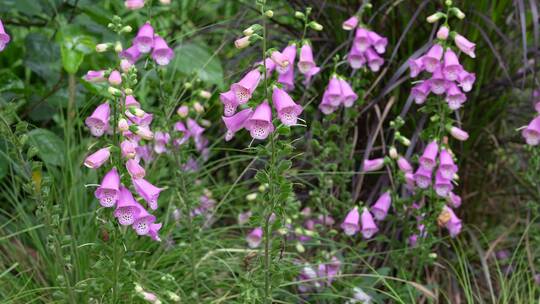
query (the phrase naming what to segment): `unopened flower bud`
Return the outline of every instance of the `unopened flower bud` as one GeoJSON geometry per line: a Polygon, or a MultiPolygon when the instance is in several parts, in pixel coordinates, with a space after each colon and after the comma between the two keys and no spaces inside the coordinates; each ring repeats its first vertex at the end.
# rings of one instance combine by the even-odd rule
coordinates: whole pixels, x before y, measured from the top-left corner
{"type": "Polygon", "coordinates": [[[133,31],[131,30],[133,30],[131,26],[127,25],[128,26],[124,26],[121,30],[120,28],[120,33],[129,33],[133,31]]]}
{"type": "Polygon", "coordinates": [[[192,84],[190,82],[186,82],[185,84],[184,82],[184,86],[186,89],[190,89],[192,86],[192,84]]]}
{"type": "Polygon", "coordinates": [[[135,283],[135,290],[137,293],[141,293],[143,290],[143,288],[137,283],[135,283]]]}
{"type": "Polygon", "coordinates": [[[109,48],[110,44],[108,43],[100,43],[102,44],[97,44],[95,48],[97,53],[105,52],[109,48]]]}
{"type": "Polygon", "coordinates": [[[129,112],[134,115],[138,117],[143,117],[145,113],[146,112],[137,107],[132,106],[128,108],[129,112]]]}
{"type": "Polygon", "coordinates": [[[132,65],[133,64],[126,59],[122,59],[120,63],[121,70],[125,73],[127,73],[132,66],[132,65]]]}
{"type": "Polygon", "coordinates": [[[211,93],[205,90],[201,90],[199,93],[199,96],[202,98],[206,99],[210,99],[212,95],[211,93]]]}
{"type": "Polygon", "coordinates": [[[323,26],[320,24],[314,21],[311,21],[308,25],[308,26],[316,31],[321,31],[323,30],[323,26]]]}
{"type": "Polygon", "coordinates": [[[448,27],[443,25],[443,26],[440,27],[437,33],[437,38],[442,40],[446,40],[448,37],[449,33],[449,29],[448,27]]]}
{"type": "Polygon", "coordinates": [[[254,34],[262,29],[262,26],[258,24],[254,24],[252,25],[243,31],[243,34],[246,36],[250,36],[254,34]]]}
{"type": "Polygon", "coordinates": [[[204,112],[204,108],[199,102],[195,102],[193,105],[194,110],[198,113],[200,114],[204,112]]]}
{"type": "Polygon", "coordinates": [[[445,14],[441,12],[438,12],[431,15],[426,19],[428,23],[434,23],[443,18],[446,16],[445,14]]]}
{"type": "Polygon", "coordinates": [[[177,109],[177,113],[180,117],[184,118],[188,116],[189,112],[189,110],[188,106],[184,105],[182,105],[177,109]]]}
{"type": "Polygon", "coordinates": [[[171,2],[171,0],[159,0],[160,3],[164,5],[169,5],[171,2]]]}
{"type": "Polygon", "coordinates": [[[445,3],[446,6],[452,6],[453,3],[452,0],[446,0],[445,3]]]}
{"type": "Polygon", "coordinates": [[[389,156],[393,159],[397,159],[398,157],[398,153],[396,148],[392,146],[391,148],[390,146],[389,152],[389,156]]]}
{"type": "Polygon", "coordinates": [[[410,144],[411,144],[409,139],[403,136],[399,136],[401,137],[398,137],[398,139],[400,142],[401,143],[405,146],[410,146],[410,144]]]}
{"type": "Polygon", "coordinates": [[[118,122],[118,129],[123,132],[128,131],[129,129],[129,125],[126,119],[125,118],[121,118],[118,122]]]}
{"type": "MultiPolygon", "coordinates": [[[[171,301],[176,302],[180,302],[181,300],[180,296],[175,293],[171,292],[172,291],[167,291],[167,296],[171,301]]],[[[160,1],[164,1],[166,0],[162,0],[160,1]]]]}
{"type": "Polygon", "coordinates": [[[295,18],[301,19],[305,19],[305,14],[299,11],[296,11],[294,17],[295,15],[295,18]]]}
{"type": "Polygon", "coordinates": [[[122,82],[122,77],[119,71],[115,70],[113,70],[110,74],[108,78],[109,85],[110,84],[114,86],[119,86],[122,82]]]}
{"type": "Polygon", "coordinates": [[[252,193],[247,195],[246,196],[246,200],[249,201],[254,201],[257,197],[257,193],[252,193]]]}
{"type": "Polygon", "coordinates": [[[299,242],[297,242],[295,246],[297,251],[297,252],[302,253],[306,252],[305,251],[305,247],[299,242]]]}
{"type": "Polygon", "coordinates": [[[469,134],[465,131],[457,127],[453,126],[448,126],[447,129],[450,132],[451,136],[460,141],[465,141],[469,138],[469,134]]]}
{"type": "Polygon", "coordinates": [[[126,88],[124,91],[126,95],[131,95],[133,94],[133,90],[130,88],[126,88]]]}
{"type": "Polygon", "coordinates": [[[267,10],[266,12],[265,10],[265,16],[269,18],[272,18],[274,14],[275,13],[271,10],[267,10]]]}
{"type": "Polygon", "coordinates": [[[114,48],[115,52],[119,53],[123,51],[123,47],[121,43],[122,42],[116,42],[114,48]]]}
{"type": "Polygon", "coordinates": [[[454,7],[450,9],[450,12],[454,14],[458,19],[463,19],[465,18],[465,14],[458,8],[456,7],[454,7]]]}
{"type": "Polygon", "coordinates": [[[122,96],[122,91],[118,89],[111,86],[108,89],[108,91],[111,95],[116,96],[122,96]]]}
{"type": "Polygon", "coordinates": [[[235,46],[237,49],[241,49],[245,48],[250,45],[250,36],[245,36],[243,37],[238,39],[234,41],[235,46]]]}

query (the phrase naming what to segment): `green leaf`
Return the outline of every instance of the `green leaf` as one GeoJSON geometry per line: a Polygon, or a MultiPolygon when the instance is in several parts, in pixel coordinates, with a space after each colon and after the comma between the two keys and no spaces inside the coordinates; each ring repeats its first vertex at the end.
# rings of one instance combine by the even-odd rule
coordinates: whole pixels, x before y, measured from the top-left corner
{"type": "Polygon", "coordinates": [[[60,53],[58,45],[54,43],[51,43],[50,39],[41,33],[30,33],[25,39],[25,45],[26,53],[24,58],[24,62],[27,67],[49,83],[52,83],[57,81],[59,77],[59,67],[57,64],[60,59],[60,53]]]}
{"type": "Polygon", "coordinates": [[[18,89],[23,89],[24,85],[20,78],[17,76],[12,72],[8,70],[1,70],[0,73],[0,92],[10,91],[18,89]]]}
{"type": "Polygon", "coordinates": [[[75,74],[78,70],[84,58],[84,54],[81,52],[75,49],[70,49],[66,46],[62,46],[61,48],[61,52],[62,62],[64,69],[70,74],[75,74]]]}
{"type": "Polygon", "coordinates": [[[38,149],[38,155],[46,164],[60,166],[64,163],[64,144],[62,139],[52,132],[44,129],[34,129],[28,133],[30,146],[31,145],[38,149]]]}
{"type": "Polygon", "coordinates": [[[220,87],[224,86],[223,77],[223,69],[220,61],[218,57],[210,52],[207,46],[193,43],[186,43],[175,48],[175,57],[171,65],[170,65],[172,69],[178,69],[182,74],[189,75],[195,74],[202,80],[210,84],[214,84],[220,87]]]}

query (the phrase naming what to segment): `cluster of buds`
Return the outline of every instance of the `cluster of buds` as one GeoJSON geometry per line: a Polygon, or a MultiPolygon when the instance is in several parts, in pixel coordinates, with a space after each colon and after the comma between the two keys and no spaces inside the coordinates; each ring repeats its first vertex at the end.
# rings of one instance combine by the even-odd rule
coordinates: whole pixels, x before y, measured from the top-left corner
{"type": "Polygon", "coordinates": [[[384,63],[384,59],[380,55],[384,54],[388,43],[388,39],[367,28],[366,25],[362,24],[359,16],[355,15],[343,22],[342,29],[349,31],[356,30],[352,45],[348,55],[347,54],[347,59],[350,65],[353,69],[361,69],[366,63],[372,72],[378,72],[384,63]]]}

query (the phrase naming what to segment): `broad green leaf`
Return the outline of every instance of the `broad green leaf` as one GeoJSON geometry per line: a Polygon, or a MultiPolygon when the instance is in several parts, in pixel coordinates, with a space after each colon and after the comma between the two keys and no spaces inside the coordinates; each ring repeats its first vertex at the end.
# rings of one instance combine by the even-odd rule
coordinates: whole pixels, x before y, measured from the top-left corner
{"type": "Polygon", "coordinates": [[[171,65],[171,67],[178,69],[182,74],[189,75],[195,74],[202,80],[210,84],[214,84],[223,87],[223,69],[219,58],[215,55],[204,45],[192,43],[188,43],[178,46],[175,50],[175,57],[171,65]]]}
{"type": "Polygon", "coordinates": [[[59,166],[63,165],[64,161],[64,144],[62,139],[52,132],[48,130],[42,129],[34,129],[28,133],[30,146],[31,145],[38,149],[38,155],[46,164],[59,166]]]}
{"type": "Polygon", "coordinates": [[[59,68],[58,64],[60,59],[60,53],[58,45],[54,43],[52,43],[48,37],[40,33],[30,33],[25,39],[25,45],[26,53],[24,59],[25,65],[31,70],[50,83],[53,83],[57,81],[59,77],[59,68]]]}
{"type": "Polygon", "coordinates": [[[0,92],[10,91],[18,89],[23,89],[24,85],[20,78],[13,73],[12,71],[6,70],[1,70],[0,73],[0,92]]]}
{"type": "Polygon", "coordinates": [[[84,54],[81,52],[75,49],[71,49],[65,46],[62,46],[61,49],[62,63],[65,70],[70,74],[75,74],[78,70],[84,58],[84,54]]]}

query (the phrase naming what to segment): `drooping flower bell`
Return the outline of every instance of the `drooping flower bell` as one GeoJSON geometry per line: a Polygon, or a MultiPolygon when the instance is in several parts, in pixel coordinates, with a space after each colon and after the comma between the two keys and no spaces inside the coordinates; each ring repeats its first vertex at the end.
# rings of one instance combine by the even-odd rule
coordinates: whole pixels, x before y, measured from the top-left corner
{"type": "Polygon", "coordinates": [[[156,217],[148,213],[148,211],[141,206],[141,208],[140,212],[136,217],[134,222],[132,225],[132,227],[138,235],[147,235],[150,230],[150,226],[155,222],[156,218],[156,217]]]}
{"type": "Polygon", "coordinates": [[[121,145],[121,149],[122,157],[129,159],[135,158],[136,154],[136,150],[137,144],[134,142],[130,140],[126,139],[127,140],[122,141],[120,147],[121,145]]]}
{"type": "Polygon", "coordinates": [[[142,178],[136,179],[132,177],[133,186],[134,184],[135,189],[139,195],[141,195],[148,204],[148,205],[152,210],[156,210],[158,206],[157,204],[159,197],[160,193],[163,189],[157,187],[153,185],[146,180],[142,178]]]}
{"type": "Polygon", "coordinates": [[[165,132],[157,131],[154,136],[154,142],[155,140],[154,147],[154,151],[159,154],[161,154],[167,151],[166,147],[169,143],[170,139],[170,137],[169,133],[165,132]]]}
{"type": "Polygon", "coordinates": [[[342,102],[345,107],[351,107],[358,98],[358,96],[353,90],[349,83],[344,79],[343,78],[339,78],[338,80],[339,82],[342,94],[342,102]]]}
{"type": "Polygon", "coordinates": [[[359,222],[360,217],[358,209],[358,207],[354,207],[353,209],[349,211],[342,224],[341,223],[341,228],[343,229],[345,234],[349,236],[355,235],[360,229],[359,222]]]}
{"type": "Polygon", "coordinates": [[[301,48],[300,53],[300,57],[297,65],[299,70],[301,74],[307,74],[310,70],[316,66],[316,64],[313,59],[313,54],[311,46],[309,43],[305,43],[301,48]]]}
{"type": "Polygon", "coordinates": [[[224,116],[233,116],[236,111],[239,104],[233,91],[229,89],[229,91],[221,93],[220,94],[220,100],[223,104],[224,110],[224,116]]]}
{"type": "Polygon", "coordinates": [[[140,165],[138,161],[133,159],[129,159],[126,163],[126,168],[128,172],[133,179],[139,179],[144,178],[144,177],[146,173],[144,168],[140,165]]]}
{"type": "Polygon", "coordinates": [[[97,107],[91,115],[85,119],[85,124],[89,127],[91,135],[98,137],[102,136],[108,129],[109,125],[110,113],[110,109],[109,104],[106,102],[97,107]]]}
{"type": "Polygon", "coordinates": [[[361,232],[364,238],[369,239],[379,230],[375,223],[372,215],[367,208],[364,208],[362,213],[361,216],[361,232]]]}
{"type": "Polygon", "coordinates": [[[85,166],[92,169],[96,169],[100,167],[109,159],[110,155],[110,149],[111,148],[107,147],[98,150],[92,154],[87,157],[84,162],[85,166]]]}
{"type": "Polygon", "coordinates": [[[425,69],[423,61],[423,57],[419,57],[421,58],[413,59],[409,59],[408,62],[409,67],[410,71],[410,77],[413,78],[417,77],[421,72],[425,69]]]}
{"type": "Polygon", "coordinates": [[[472,58],[475,58],[475,49],[476,45],[468,40],[460,34],[456,34],[454,41],[457,47],[466,54],[472,58]]]}
{"type": "Polygon", "coordinates": [[[273,51],[270,57],[276,65],[277,72],[281,74],[284,73],[288,70],[289,66],[291,63],[289,62],[289,58],[280,52],[278,51],[273,51]]]}
{"type": "Polygon", "coordinates": [[[323,114],[328,115],[332,113],[337,110],[338,106],[333,105],[331,101],[331,99],[328,92],[324,92],[322,100],[318,107],[321,111],[323,114]]]}
{"type": "Polygon", "coordinates": [[[371,43],[368,35],[368,31],[364,28],[360,27],[358,27],[356,31],[354,40],[353,42],[358,50],[363,53],[364,52],[370,47],[371,43]]]}
{"type": "Polygon", "coordinates": [[[227,129],[225,136],[225,141],[230,141],[234,137],[235,133],[244,128],[246,121],[252,116],[253,111],[250,107],[239,112],[234,115],[229,117],[223,116],[222,119],[227,129]]]}
{"type": "Polygon", "coordinates": [[[401,156],[400,156],[397,161],[398,168],[404,173],[411,173],[413,172],[413,168],[409,162],[408,160],[401,156]]]}
{"type": "Polygon", "coordinates": [[[472,90],[472,87],[475,82],[476,78],[475,74],[474,73],[470,73],[464,70],[462,70],[458,75],[457,81],[458,80],[460,86],[464,92],[468,92],[472,90]]]}
{"type": "Polygon", "coordinates": [[[379,158],[375,159],[371,159],[373,160],[368,159],[364,160],[363,165],[363,172],[370,172],[379,170],[383,168],[384,164],[384,158],[379,158]]]}
{"type": "Polygon", "coordinates": [[[118,219],[119,223],[124,226],[132,225],[139,214],[144,208],[138,203],[136,201],[130,191],[126,187],[120,186],[120,192],[118,202],[116,208],[114,212],[114,216],[118,219]]]}
{"type": "Polygon", "coordinates": [[[532,120],[526,128],[522,130],[522,135],[525,139],[528,145],[535,146],[539,144],[540,142],[540,116],[538,116],[532,120]]]}
{"type": "Polygon", "coordinates": [[[332,282],[338,274],[341,266],[341,263],[338,258],[334,256],[331,261],[331,262],[324,264],[319,264],[317,271],[318,277],[327,279],[328,284],[331,284],[332,282]]]}
{"type": "Polygon", "coordinates": [[[378,53],[374,51],[370,48],[368,48],[365,54],[366,54],[367,63],[369,67],[372,72],[378,72],[383,64],[384,64],[384,59],[377,54],[378,53]]]}
{"type": "Polygon", "coordinates": [[[240,104],[244,104],[250,100],[253,93],[257,87],[261,78],[261,74],[258,69],[254,69],[249,72],[238,82],[231,85],[231,89],[236,97],[236,101],[240,104]]]}
{"type": "Polygon", "coordinates": [[[119,197],[120,177],[116,168],[113,168],[104,176],[100,186],[96,190],[94,194],[99,201],[101,206],[108,208],[113,207],[116,203],[119,197]]]}
{"type": "Polygon", "coordinates": [[[130,63],[133,65],[134,64],[140,59],[142,55],[138,48],[134,45],[119,53],[119,57],[125,59],[130,63]]]}
{"type": "Polygon", "coordinates": [[[414,174],[414,180],[416,184],[419,188],[424,189],[428,188],[431,184],[432,180],[432,170],[430,169],[428,170],[421,166],[420,166],[414,174]]]}
{"type": "Polygon", "coordinates": [[[302,107],[294,102],[292,98],[282,89],[276,86],[273,90],[272,97],[272,101],[275,108],[278,114],[278,117],[284,125],[291,126],[297,124],[298,117],[303,111],[302,107]]]}
{"type": "Polygon", "coordinates": [[[139,29],[137,34],[133,41],[133,45],[142,53],[147,53],[151,51],[154,43],[154,30],[152,26],[151,26],[149,22],[147,22],[139,29]]]}
{"type": "Polygon", "coordinates": [[[434,44],[426,54],[422,58],[422,62],[425,69],[427,71],[431,73],[435,72],[435,71],[440,65],[444,50],[442,46],[439,44],[434,44]]]}
{"type": "Polygon", "coordinates": [[[250,232],[246,238],[247,243],[250,248],[257,248],[260,244],[262,240],[263,232],[262,228],[261,227],[257,227],[250,232]]]}
{"type": "Polygon", "coordinates": [[[337,75],[333,75],[331,78],[325,91],[325,95],[327,95],[328,100],[332,106],[337,107],[342,103],[343,95],[339,79],[337,75]]]}
{"type": "Polygon", "coordinates": [[[375,203],[371,208],[371,211],[376,220],[383,220],[386,216],[390,207],[391,203],[391,199],[390,192],[387,191],[381,195],[375,203]]]}
{"type": "Polygon", "coordinates": [[[450,81],[454,81],[457,80],[459,75],[463,69],[462,65],[459,62],[459,60],[457,56],[451,49],[447,49],[444,55],[443,74],[446,79],[450,81]]]}
{"type": "Polygon", "coordinates": [[[423,104],[426,100],[427,97],[431,91],[431,87],[430,80],[425,80],[420,83],[414,86],[411,91],[411,95],[413,98],[416,104],[423,104]]]}
{"type": "Polygon", "coordinates": [[[459,208],[461,205],[462,201],[461,197],[452,192],[450,192],[447,198],[447,202],[449,203],[452,208],[459,208]]]}
{"type": "Polygon", "coordinates": [[[342,27],[344,30],[349,31],[350,31],[357,27],[358,23],[358,18],[355,16],[353,16],[343,22],[342,27]]]}
{"type": "Polygon", "coordinates": [[[433,73],[431,77],[428,81],[429,81],[431,90],[434,94],[439,95],[441,95],[448,91],[449,86],[454,83],[452,83],[447,80],[446,79],[443,74],[441,69],[439,66],[433,73]]]}
{"type": "Polygon", "coordinates": [[[169,47],[167,43],[163,38],[158,35],[155,35],[153,40],[154,44],[153,46],[152,57],[157,64],[162,66],[167,65],[168,65],[174,56],[174,51],[169,47]]]}
{"type": "Polygon", "coordinates": [[[452,155],[445,149],[441,149],[439,157],[439,170],[442,176],[443,177],[447,179],[452,179],[455,173],[457,173],[458,168],[455,164],[453,160],[452,155]]]}
{"type": "Polygon", "coordinates": [[[451,136],[458,140],[462,141],[466,141],[469,137],[469,134],[465,131],[457,127],[453,126],[452,125],[449,129],[451,136]]]}
{"type": "Polygon", "coordinates": [[[426,146],[422,155],[419,160],[419,162],[421,167],[427,170],[432,170],[435,166],[439,148],[437,143],[436,141],[432,141],[426,146]]]}
{"type": "Polygon", "coordinates": [[[347,56],[347,60],[350,65],[352,69],[357,69],[361,68],[366,64],[367,60],[365,56],[365,52],[361,52],[356,46],[356,44],[353,44],[347,56]]]}
{"type": "Polygon", "coordinates": [[[274,131],[274,127],[272,123],[272,111],[267,101],[264,101],[256,108],[251,117],[247,120],[245,124],[245,128],[249,131],[251,136],[255,139],[263,140],[267,138],[269,134],[274,131]]]}
{"type": "Polygon", "coordinates": [[[447,211],[446,212],[450,213],[450,217],[448,221],[446,222],[445,226],[448,230],[451,237],[455,237],[461,232],[462,226],[462,222],[457,216],[452,209],[446,206],[443,208],[447,211]]]}
{"type": "Polygon", "coordinates": [[[388,43],[388,39],[385,37],[383,37],[376,33],[372,31],[369,31],[368,34],[372,47],[374,48],[377,53],[382,54],[386,52],[386,47],[388,43]]]}
{"type": "Polygon", "coordinates": [[[155,241],[156,241],[160,242],[161,240],[158,233],[159,233],[159,231],[162,227],[162,223],[154,223],[150,225],[150,228],[148,232],[148,236],[149,236],[155,241]]]}
{"type": "Polygon", "coordinates": [[[452,190],[453,189],[453,185],[450,179],[444,178],[440,169],[436,172],[435,180],[435,184],[434,187],[435,191],[439,196],[443,197],[447,197],[452,190]]]}
{"type": "Polygon", "coordinates": [[[94,83],[101,82],[105,81],[105,71],[103,70],[89,70],[83,78],[87,81],[90,82],[94,83]]]}
{"type": "Polygon", "coordinates": [[[465,94],[461,92],[459,88],[455,83],[451,83],[446,93],[446,97],[445,100],[447,101],[449,109],[455,110],[459,109],[466,100],[467,98],[465,94]]]}
{"type": "Polygon", "coordinates": [[[110,74],[108,78],[109,85],[118,86],[122,83],[122,77],[119,71],[115,70],[113,70],[110,74]]]}
{"type": "Polygon", "coordinates": [[[2,21],[0,19],[0,52],[4,50],[7,45],[10,41],[10,37],[5,31],[2,21]]]}

